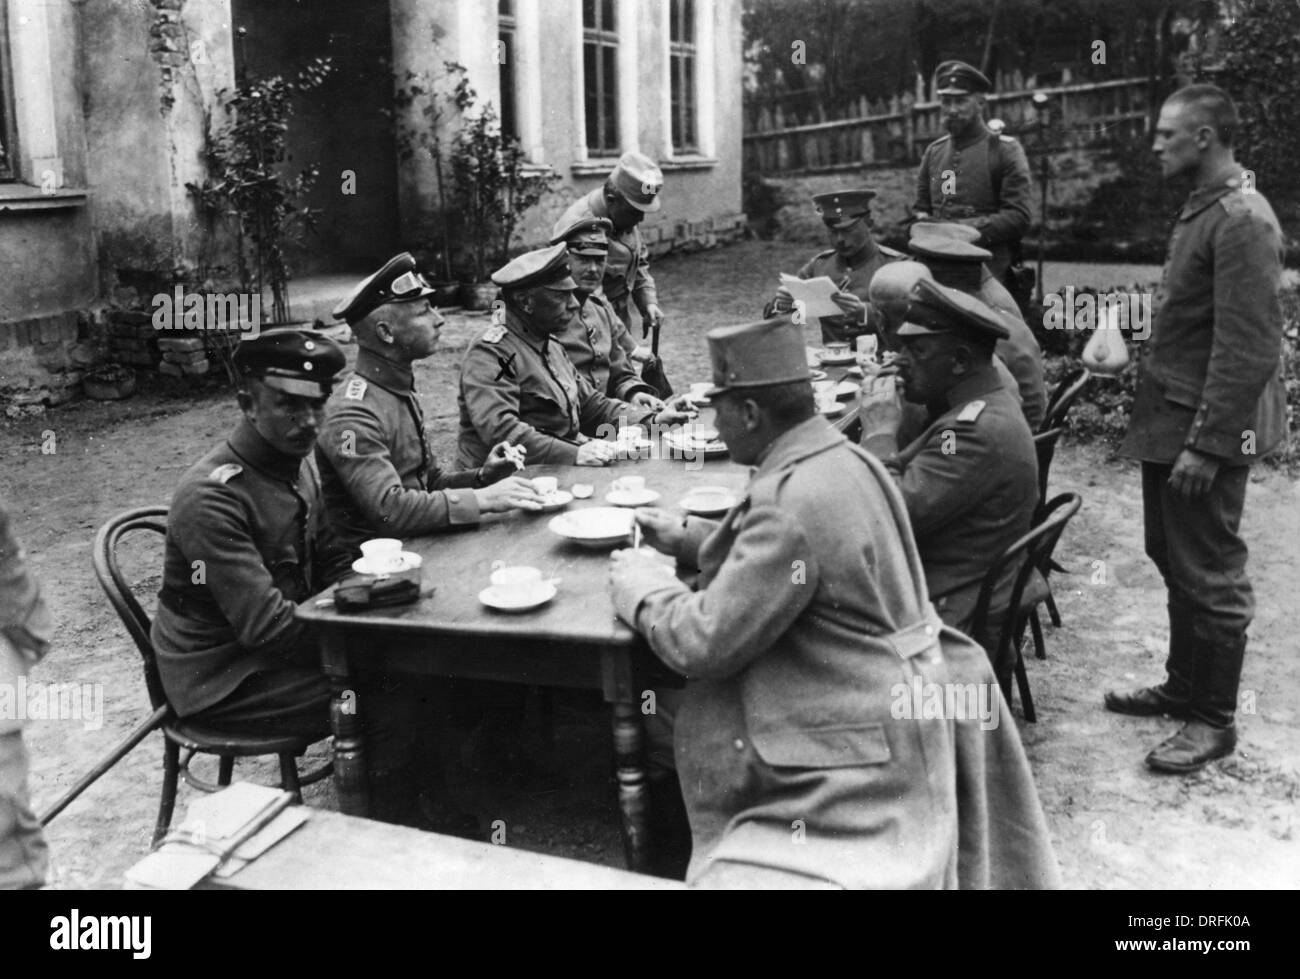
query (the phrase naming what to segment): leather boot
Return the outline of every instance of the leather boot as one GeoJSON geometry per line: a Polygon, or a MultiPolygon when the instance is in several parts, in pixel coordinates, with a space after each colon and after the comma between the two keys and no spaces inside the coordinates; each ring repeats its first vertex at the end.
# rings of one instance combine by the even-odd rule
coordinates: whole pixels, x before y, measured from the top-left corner
{"type": "Polygon", "coordinates": [[[1179,732],[1150,752],[1146,758],[1146,764],[1155,771],[1178,774],[1188,774],[1199,770],[1215,759],[1229,755],[1234,751],[1237,739],[1235,727],[1231,725],[1225,728],[1214,727],[1199,720],[1192,719],[1187,721],[1179,732]]]}
{"type": "Polygon", "coordinates": [[[684,882],[692,851],[692,838],[686,809],[678,778],[674,772],[661,777],[647,779],[650,808],[649,831],[650,852],[647,869],[651,874],[684,882]]]}
{"type": "Polygon", "coordinates": [[[1163,683],[1127,692],[1107,691],[1104,697],[1105,707],[1110,711],[1133,716],[1155,716],[1166,715],[1179,719],[1188,719],[1198,661],[1196,640],[1192,627],[1192,613],[1183,603],[1171,596],[1167,603],[1170,631],[1169,650],[1166,663],[1167,678],[1163,683]]]}
{"type": "Polygon", "coordinates": [[[1198,771],[1213,760],[1230,755],[1235,749],[1237,738],[1234,719],[1241,670],[1246,644],[1245,633],[1226,634],[1197,622],[1195,684],[1187,722],[1177,734],[1153,750],[1146,759],[1147,765],[1157,771],[1182,774],[1198,771]]]}

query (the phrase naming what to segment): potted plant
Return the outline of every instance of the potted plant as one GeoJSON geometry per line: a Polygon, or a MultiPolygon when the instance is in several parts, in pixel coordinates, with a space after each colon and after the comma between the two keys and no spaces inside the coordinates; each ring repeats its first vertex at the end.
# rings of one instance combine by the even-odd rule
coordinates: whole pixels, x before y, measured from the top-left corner
{"type": "Polygon", "coordinates": [[[238,274],[242,291],[259,299],[263,320],[275,325],[290,322],[288,284],[292,273],[285,254],[286,245],[301,243],[306,233],[314,229],[319,212],[304,204],[320,173],[314,164],[294,174],[286,169],[288,126],[295,97],[320,87],[333,69],[329,57],[315,58],[292,77],[281,74],[252,79],[243,68],[235,90],[222,89],[217,94],[231,120],[214,132],[209,127],[205,148],[207,175],[202,184],[186,184],[205,214],[230,221],[233,225],[238,274]],[[271,297],[269,313],[263,300],[268,289],[271,297]]]}
{"type": "Polygon", "coordinates": [[[515,233],[524,214],[544,196],[559,176],[549,172],[530,172],[518,139],[502,133],[496,111],[490,103],[482,105],[462,66],[448,62],[447,72],[458,79],[451,96],[463,122],[451,145],[449,159],[454,196],[468,262],[469,279],[461,285],[461,300],[467,309],[489,309],[498,290],[489,280],[490,272],[506,262],[515,233]]]}

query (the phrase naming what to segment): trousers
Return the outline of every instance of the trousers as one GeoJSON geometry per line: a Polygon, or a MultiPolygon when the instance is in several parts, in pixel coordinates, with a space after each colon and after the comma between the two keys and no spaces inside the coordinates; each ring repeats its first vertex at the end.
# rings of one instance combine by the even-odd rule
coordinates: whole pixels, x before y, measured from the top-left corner
{"type": "Polygon", "coordinates": [[[48,864],[48,849],[39,823],[31,809],[27,783],[28,761],[21,730],[0,732],[0,890],[40,887],[44,883],[48,864]]]}

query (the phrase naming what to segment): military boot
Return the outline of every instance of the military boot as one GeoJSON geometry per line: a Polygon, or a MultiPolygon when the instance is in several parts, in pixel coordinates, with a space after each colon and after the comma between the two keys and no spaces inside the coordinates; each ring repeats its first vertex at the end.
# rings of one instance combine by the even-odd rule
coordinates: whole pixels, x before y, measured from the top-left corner
{"type": "Polygon", "coordinates": [[[1192,631],[1192,618],[1189,610],[1178,601],[1171,599],[1167,605],[1170,628],[1169,652],[1166,663],[1167,678],[1163,683],[1126,692],[1107,691],[1104,697],[1105,708],[1114,712],[1135,716],[1153,716],[1166,715],[1179,719],[1188,719],[1196,672],[1196,638],[1192,631]]]}
{"type": "Polygon", "coordinates": [[[1237,736],[1234,721],[1240,674],[1246,643],[1245,634],[1240,634],[1219,640],[1205,638],[1198,640],[1196,682],[1187,722],[1179,732],[1151,752],[1146,759],[1147,765],[1155,771],[1182,774],[1198,771],[1212,761],[1230,754],[1235,750],[1237,736]]]}

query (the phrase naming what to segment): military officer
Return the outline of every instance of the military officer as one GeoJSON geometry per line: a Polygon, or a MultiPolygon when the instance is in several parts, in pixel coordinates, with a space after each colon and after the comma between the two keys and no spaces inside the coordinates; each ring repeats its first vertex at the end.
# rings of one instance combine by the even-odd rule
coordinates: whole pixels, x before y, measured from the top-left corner
{"type": "Polygon", "coordinates": [[[0,699],[0,890],[40,888],[44,883],[48,864],[48,847],[39,822],[31,808],[28,786],[28,755],[23,740],[22,712],[5,710],[18,697],[19,679],[48,652],[54,626],[40,588],[28,570],[24,552],[12,532],[7,506],[0,500],[0,691],[9,695],[0,699]]]}
{"type": "Polygon", "coordinates": [[[463,364],[460,385],[460,432],[457,461],[462,468],[476,468],[488,455],[488,446],[504,440],[525,447],[530,464],[605,465],[615,457],[616,446],[601,436],[614,434],[623,424],[679,424],[690,417],[676,405],[653,410],[606,397],[578,373],[556,337],[569,326],[579,308],[574,295],[577,286],[570,273],[566,246],[562,243],[522,254],[491,276],[502,289],[503,304],[493,325],[469,347],[463,364]]]}
{"type": "MultiPolygon", "coordinates": [[[[896,362],[906,400],[927,407],[929,426],[909,444],[900,444],[898,434],[901,411],[891,378],[883,378],[876,396],[864,396],[859,412],[863,427],[862,445],[883,460],[902,491],[926,575],[930,595],[945,623],[968,632],[985,572],[1006,547],[1029,531],[1038,499],[1037,466],[1032,435],[1017,403],[1001,382],[992,364],[996,340],[1008,336],[1003,320],[973,297],[921,278],[898,336],[902,348],[896,362]]],[[[992,597],[987,635],[974,636],[992,655],[1009,599],[1015,569],[1011,567],[992,597]]],[[[1013,662],[994,662],[999,681],[1008,689],[1013,662]]]]}
{"type": "Polygon", "coordinates": [[[580,308],[574,322],[558,336],[578,372],[588,380],[594,389],[609,396],[641,407],[657,409],[664,406],[652,387],[641,380],[629,357],[625,341],[630,338],[629,331],[602,292],[612,224],[605,218],[585,217],[567,224],[556,223],[551,245],[562,243],[567,247],[571,273],[578,287],[574,293],[580,308]]]}
{"type": "Polygon", "coordinates": [[[404,537],[478,523],[482,513],[539,508],[542,501],[529,480],[518,477],[509,442],[497,443],[479,468],[460,472],[443,472],[428,443],[421,404],[414,388],[413,362],[433,354],[443,321],[428,299],[432,291],[417,272],[414,257],[404,252],[364,279],[334,310],[334,316],[348,321],[360,346],[355,371],[333,398],[315,450],[330,531],[324,551],[324,580],[333,581],[347,572],[363,541],[376,537],[404,537]]]}
{"type": "Polygon", "coordinates": [[[618,339],[634,362],[648,362],[652,356],[648,347],[636,344],[630,332],[632,324],[630,308],[633,304],[641,315],[643,339],[650,328],[662,325],[663,315],[659,305],[656,285],[649,269],[649,254],[638,228],[646,214],[658,212],[662,206],[661,193],[664,182],[662,171],[647,155],[631,150],[622,156],[603,185],[573,203],[560,218],[558,225],[568,227],[580,219],[598,217],[610,220],[614,229],[609,242],[603,292],[629,331],[618,339]]]}
{"type": "Polygon", "coordinates": [[[1046,413],[1047,396],[1041,348],[1011,295],[987,268],[991,253],[975,244],[955,238],[946,229],[967,227],[959,224],[936,225],[917,223],[912,226],[908,249],[916,258],[928,267],[935,281],[942,285],[959,290],[977,298],[1001,317],[1009,333],[1008,338],[998,341],[995,352],[1016,378],[1022,410],[1032,431],[1037,431],[1046,413]]]}
{"type": "Polygon", "coordinates": [[[993,89],[989,79],[972,66],[959,61],[945,61],[935,71],[935,92],[940,101],[947,133],[926,147],[918,172],[913,210],[918,220],[958,221],[978,229],[982,235],[976,243],[994,253],[989,267],[995,277],[1005,282],[1007,269],[1018,256],[1020,240],[1031,225],[1031,181],[1029,165],[1023,146],[1013,137],[991,131],[984,120],[986,95],[993,89]]]}
{"type": "MultiPolygon", "coordinates": [[[[709,332],[718,427],[735,461],[755,468],[742,500],[718,523],[649,509],[637,513],[650,545],[700,573],[694,590],[645,550],[616,551],[611,558],[611,592],[618,615],[643,636],[656,656],[688,679],[674,734],[676,760],[695,842],[687,883],[712,887],[898,887],[987,886],[989,878],[960,867],[958,850],[978,852],[985,829],[968,833],[956,786],[974,773],[958,770],[977,754],[954,748],[952,720],[901,716],[891,703],[899,687],[968,675],[1000,703],[986,659],[968,639],[946,630],[925,596],[923,577],[902,500],[882,466],[839,434],[815,411],[801,328],[785,317],[709,332]]],[[[1052,886],[1058,874],[1013,724],[1002,724],[983,734],[1001,740],[995,764],[1011,764],[993,798],[1019,811],[1016,852],[994,885],[1052,886]]]]}
{"type": "MultiPolygon", "coordinates": [[[[795,273],[800,280],[825,276],[835,282],[839,291],[834,300],[844,312],[841,316],[821,317],[819,323],[823,342],[853,342],[857,336],[878,331],[879,325],[872,310],[865,302],[870,281],[877,271],[889,262],[905,258],[903,254],[877,243],[872,236],[869,219],[870,201],[877,195],[874,190],[860,189],[819,194],[813,197],[814,207],[827,228],[833,247],[816,255],[795,273]]],[[[781,287],[776,296],[764,309],[764,317],[788,314],[792,309],[790,293],[781,287]]]]}
{"type": "Polygon", "coordinates": [[[1287,410],[1281,358],[1284,322],[1280,306],[1283,242],[1275,212],[1255,186],[1246,186],[1231,143],[1240,121],[1231,98],[1216,86],[1194,85],[1175,92],[1163,105],[1156,128],[1154,150],[1167,181],[1191,185],[1191,192],[1175,223],[1152,332],[1143,350],[1133,410],[1121,452],[1142,464],[1146,551],[1165,581],[1171,635],[1164,683],[1104,698],[1108,709],[1126,714],[1175,716],[1187,723],[1146,757],[1148,767],[1167,773],[1190,773],[1235,750],[1237,693],[1255,600],[1246,570],[1247,549],[1238,532],[1251,464],[1285,439],[1287,410]]]}

